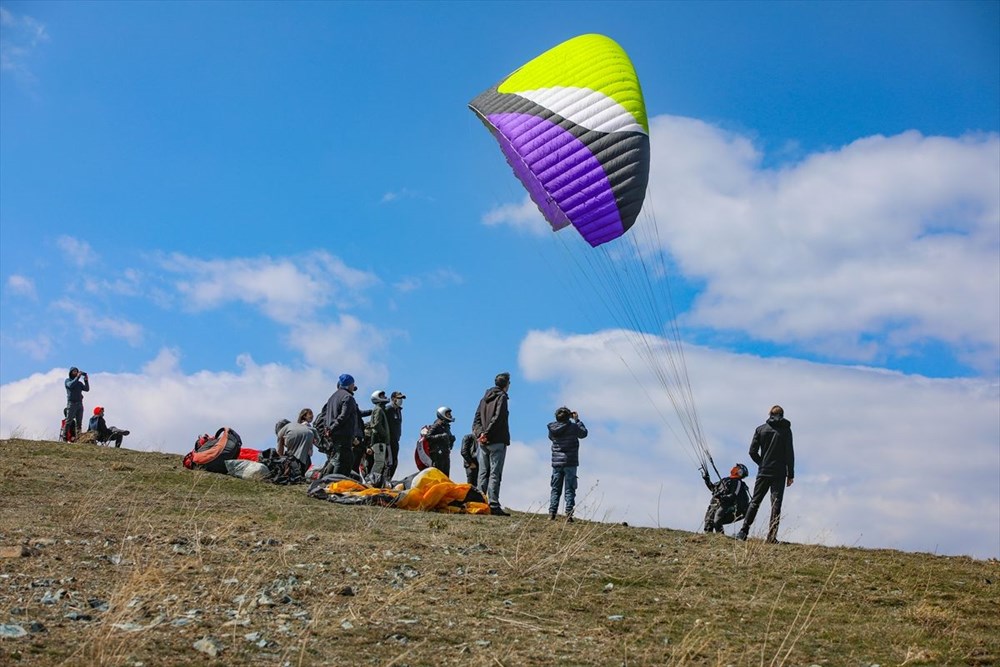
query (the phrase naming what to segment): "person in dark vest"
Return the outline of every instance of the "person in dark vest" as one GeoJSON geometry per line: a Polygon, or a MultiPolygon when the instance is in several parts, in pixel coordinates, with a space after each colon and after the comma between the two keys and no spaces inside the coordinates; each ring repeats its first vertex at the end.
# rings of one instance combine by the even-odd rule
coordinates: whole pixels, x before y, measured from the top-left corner
{"type": "Polygon", "coordinates": [[[387,472],[388,479],[393,479],[398,465],[400,440],[402,431],[402,416],[403,402],[406,398],[405,394],[399,391],[392,391],[390,398],[390,403],[386,406],[385,410],[389,428],[389,438],[388,442],[391,455],[391,461],[387,472]]]}
{"type": "Polygon", "coordinates": [[[77,367],[71,367],[64,383],[66,392],[67,403],[66,408],[67,433],[71,425],[74,434],[79,435],[82,431],[84,414],[83,393],[90,390],[88,373],[82,372],[77,367]]]}
{"type": "Polygon", "coordinates": [[[326,437],[331,441],[331,451],[328,461],[321,474],[334,473],[350,477],[354,462],[353,446],[363,430],[359,409],[353,393],[358,389],[354,379],[350,374],[343,374],[339,377],[336,391],[330,397],[324,409],[324,423],[326,427],[326,437]]]}
{"type": "Polygon", "coordinates": [[[782,406],[776,405],[771,408],[767,421],[755,430],[749,452],[758,469],[753,492],[744,522],[736,537],[741,540],[746,540],[751,526],[766,494],[770,493],[771,513],[766,542],[776,543],[784,492],[786,487],[790,487],[794,480],[794,458],[793,439],[790,422],[784,418],[784,412],[782,406]]]}
{"type": "Polygon", "coordinates": [[[549,519],[555,520],[558,510],[561,495],[565,492],[565,514],[569,523],[574,521],[575,500],[577,485],[577,472],[579,464],[580,439],[586,438],[588,434],[586,426],[580,421],[577,413],[565,407],[560,407],[555,412],[555,421],[548,424],[548,436],[551,442],[551,454],[552,474],[550,488],[549,519]]]}
{"type": "Polygon", "coordinates": [[[105,419],[105,409],[101,406],[94,407],[93,416],[89,419],[88,430],[94,432],[96,441],[100,443],[109,444],[114,441],[115,448],[120,448],[124,437],[130,434],[130,431],[108,426],[105,419]]]}
{"type": "Polygon", "coordinates": [[[724,533],[723,527],[736,521],[743,517],[747,510],[749,502],[749,492],[746,485],[743,481],[748,475],[748,468],[740,462],[731,469],[730,476],[715,483],[711,482],[708,471],[702,466],[702,478],[707,487],[712,493],[712,498],[706,511],[704,521],[704,532],[709,533],[724,533]]]}
{"type": "Polygon", "coordinates": [[[436,419],[430,427],[425,437],[430,446],[430,455],[433,466],[450,478],[450,454],[456,438],[451,431],[451,423],[455,421],[450,407],[440,406],[436,413],[436,419]]]}

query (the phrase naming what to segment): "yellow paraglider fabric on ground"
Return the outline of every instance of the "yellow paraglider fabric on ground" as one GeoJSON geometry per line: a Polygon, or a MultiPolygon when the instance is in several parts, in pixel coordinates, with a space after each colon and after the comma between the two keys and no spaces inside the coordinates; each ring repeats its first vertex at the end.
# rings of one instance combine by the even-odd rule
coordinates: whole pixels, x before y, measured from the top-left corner
{"type": "Polygon", "coordinates": [[[340,479],[328,483],[311,486],[308,492],[310,496],[343,504],[363,504],[395,507],[408,510],[476,514],[490,514],[489,504],[478,501],[485,498],[468,483],[457,484],[438,469],[432,467],[424,470],[411,479],[408,490],[398,486],[393,489],[370,487],[352,480],[340,479]]]}

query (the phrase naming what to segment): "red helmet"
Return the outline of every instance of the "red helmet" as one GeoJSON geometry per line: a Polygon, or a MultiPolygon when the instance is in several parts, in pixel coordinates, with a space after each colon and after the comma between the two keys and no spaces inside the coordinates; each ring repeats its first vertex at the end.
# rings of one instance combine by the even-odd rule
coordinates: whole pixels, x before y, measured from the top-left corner
{"type": "Polygon", "coordinates": [[[93,413],[95,416],[101,414],[104,410],[104,408],[100,406],[96,406],[98,407],[95,407],[93,413]]]}

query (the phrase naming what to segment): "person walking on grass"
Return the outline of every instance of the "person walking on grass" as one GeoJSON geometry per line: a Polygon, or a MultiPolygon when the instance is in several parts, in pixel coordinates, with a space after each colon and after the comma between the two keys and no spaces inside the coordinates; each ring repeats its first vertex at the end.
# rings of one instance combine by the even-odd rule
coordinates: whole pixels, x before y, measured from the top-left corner
{"type": "Polygon", "coordinates": [[[579,464],[579,455],[580,439],[586,438],[588,434],[586,426],[580,421],[577,413],[565,407],[560,407],[555,412],[555,421],[548,424],[548,437],[551,442],[552,469],[549,511],[549,520],[555,520],[557,514],[561,496],[565,493],[565,514],[568,522],[573,522],[577,484],[577,471],[579,464]]]}
{"type": "Polygon", "coordinates": [[[770,493],[771,513],[766,542],[776,543],[784,492],[785,488],[792,486],[794,479],[794,458],[793,439],[790,422],[784,418],[783,408],[778,404],[771,408],[767,421],[756,429],[751,444],[749,455],[758,466],[758,470],[753,492],[744,522],[737,535],[737,539],[746,540],[751,526],[766,494],[770,493]]]}
{"type": "Polygon", "coordinates": [[[500,505],[500,488],[506,451],[510,444],[508,393],[510,382],[510,374],[505,372],[496,375],[494,385],[487,390],[481,400],[474,416],[472,430],[479,444],[478,462],[479,472],[479,488],[487,494],[491,515],[510,516],[500,505]]]}

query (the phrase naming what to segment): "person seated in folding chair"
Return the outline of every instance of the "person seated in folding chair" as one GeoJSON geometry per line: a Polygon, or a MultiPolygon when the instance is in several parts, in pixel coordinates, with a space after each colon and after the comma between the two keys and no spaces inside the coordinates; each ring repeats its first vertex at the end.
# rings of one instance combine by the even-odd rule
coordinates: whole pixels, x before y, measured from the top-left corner
{"type": "Polygon", "coordinates": [[[96,440],[99,444],[109,445],[113,441],[116,448],[120,448],[122,443],[123,437],[129,435],[130,431],[108,426],[105,420],[105,408],[98,406],[94,408],[93,416],[89,420],[88,431],[94,432],[96,440]]]}

